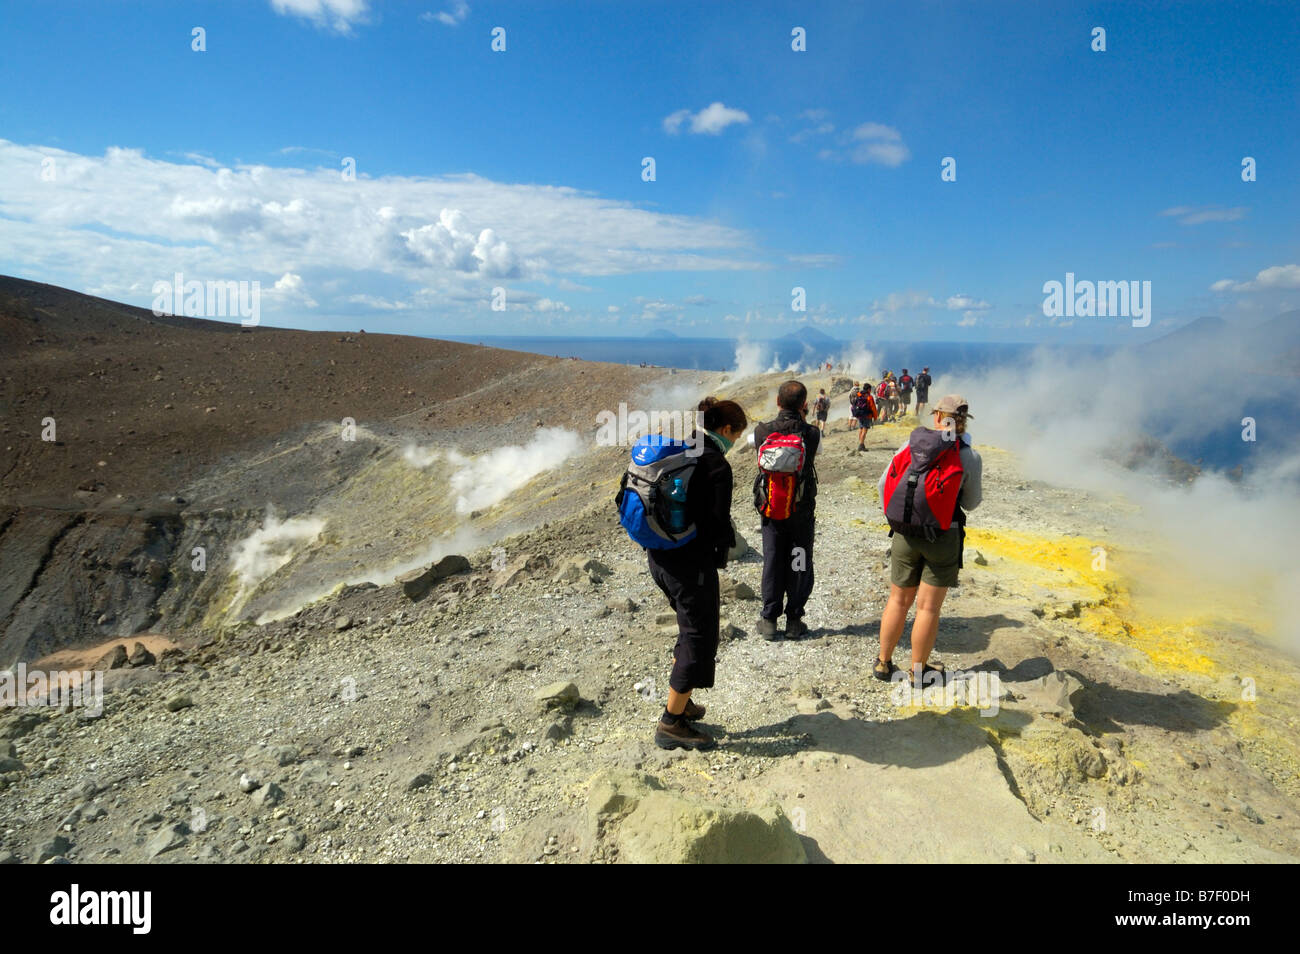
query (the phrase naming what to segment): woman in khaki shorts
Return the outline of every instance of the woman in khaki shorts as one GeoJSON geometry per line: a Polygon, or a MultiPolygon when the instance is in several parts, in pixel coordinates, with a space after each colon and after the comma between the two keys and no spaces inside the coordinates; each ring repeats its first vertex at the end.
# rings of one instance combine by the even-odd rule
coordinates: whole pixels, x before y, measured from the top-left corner
{"type": "MultiPolygon", "coordinates": [[[[936,404],[932,412],[933,430],[953,429],[958,437],[963,474],[957,503],[958,511],[950,529],[939,532],[934,540],[895,533],[892,537],[890,568],[890,595],[882,616],[880,631],[880,652],[874,666],[874,674],[880,680],[889,681],[897,670],[891,657],[901,638],[909,609],[916,604],[911,643],[911,668],[913,684],[920,687],[926,674],[942,672],[942,666],[929,666],[929,658],[936,641],[940,611],[949,587],[957,585],[961,560],[964,514],[978,506],[982,499],[982,463],[966,432],[967,421],[972,417],[965,399],[958,395],[947,395],[936,404]]],[[[883,500],[885,480],[889,470],[887,466],[879,481],[879,489],[883,500]]]]}

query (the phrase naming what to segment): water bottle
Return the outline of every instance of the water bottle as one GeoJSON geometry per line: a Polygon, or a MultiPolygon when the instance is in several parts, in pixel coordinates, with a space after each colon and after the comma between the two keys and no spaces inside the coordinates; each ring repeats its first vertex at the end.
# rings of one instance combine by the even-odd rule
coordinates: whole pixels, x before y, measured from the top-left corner
{"type": "Polygon", "coordinates": [[[687,526],[686,499],[686,488],[681,477],[675,477],[668,495],[671,502],[669,508],[669,529],[671,533],[678,534],[684,531],[687,526]]]}

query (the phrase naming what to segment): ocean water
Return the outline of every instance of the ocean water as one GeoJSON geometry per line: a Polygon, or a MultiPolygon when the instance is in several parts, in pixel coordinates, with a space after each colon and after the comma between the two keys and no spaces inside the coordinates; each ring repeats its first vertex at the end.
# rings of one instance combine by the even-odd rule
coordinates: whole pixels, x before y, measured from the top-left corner
{"type": "MultiPolygon", "coordinates": [[[[553,356],[632,365],[647,365],[695,370],[734,371],[741,360],[738,349],[746,349],[745,360],[761,371],[791,367],[807,368],[827,360],[837,362],[852,355],[853,348],[844,342],[819,342],[810,346],[788,341],[746,342],[728,338],[540,337],[509,336],[445,336],[450,340],[553,356]]],[[[1022,362],[1034,349],[1035,345],[1000,343],[964,343],[942,342],[913,343],[881,341],[866,344],[881,366],[870,371],[874,379],[886,367],[898,373],[906,366],[914,375],[928,364],[933,375],[959,368],[975,371],[1022,362]]],[[[1105,349],[1094,349],[1099,355],[1105,349]]]]}
{"type": "MultiPolygon", "coordinates": [[[[812,344],[789,338],[772,341],[742,341],[730,338],[481,336],[443,336],[449,340],[546,355],[612,363],[680,368],[689,370],[761,372],[791,368],[807,372],[829,360],[836,366],[860,353],[862,347],[820,338],[812,344]]],[[[1193,434],[1179,428],[1180,437],[1164,439],[1171,450],[1190,463],[1212,470],[1248,472],[1266,462],[1300,456],[1300,430],[1292,426],[1293,408],[1300,407],[1300,379],[1278,377],[1271,389],[1270,400],[1251,405],[1249,413],[1257,417],[1259,429],[1269,440],[1243,442],[1240,414],[1227,414],[1210,395],[1203,406],[1193,410],[1204,422],[1193,434]]],[[[914,376],[927,364],[936,378],[946,374],[977,375],[1005,371],[1008,396],[1016,396],[1021,373],[1041,345],[1010,343],[866,341],[864,347],[872,353],[875,366],[867,374],[876,381],[884,368],[899,373],[906,366],[914,376]]],[[[1105,358],[1111,349],[1099,346],[1075,345],[1048,351],[1068,367],[1074,362],[1105,358]]],[[[1159,420],[1146,420],[1151,433],[1161,434],[1168,430],[1159,420]]]]}

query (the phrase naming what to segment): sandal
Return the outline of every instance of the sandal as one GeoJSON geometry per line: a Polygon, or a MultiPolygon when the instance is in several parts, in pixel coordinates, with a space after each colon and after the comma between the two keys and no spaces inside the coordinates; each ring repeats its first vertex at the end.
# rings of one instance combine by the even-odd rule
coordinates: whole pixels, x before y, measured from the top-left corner
{"type": "MultiPolygon", "coordinates": [[[[945,671],[941,663],[938,667],[928,664],[923,664],[919,681],[914,670],[911,674],[911,680],[913,688],[918,689],[926,688],[928,683],[932,685],[933,681],[926,678],[931,674],[938,674],[941,678],[945,671]]],[[[941,686],[944,680],[940,678],[939,683],[941,686]]]]}
{"type": "Polygon", "coordinates": [[[894,673],[900,670],[893,662],[892,659],[887,661],[877,658],[873,670],[875,678],[881,681],[892,681],[894,673]]]}

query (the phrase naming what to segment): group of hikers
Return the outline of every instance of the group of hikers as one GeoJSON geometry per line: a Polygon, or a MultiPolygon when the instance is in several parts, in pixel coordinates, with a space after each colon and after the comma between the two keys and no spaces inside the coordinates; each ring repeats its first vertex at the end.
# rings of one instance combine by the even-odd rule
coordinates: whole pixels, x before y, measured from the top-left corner
{"type": "MultiPolygon", "coordinates": [[[[850,429],[857,428],[859,436],[858,452],[864,451],[867,433],[873,424],[900,421],[909,413],[914,394],[916,399],[916,414],[918,421],[922,419],[932,383],[929,366],[914,378],[905,367],[897,378],[891,370],[883,370],[879,384],[874,385],[869,381],[854,381],[849,396],[849,406],[851,418],[850,429]]],[[[824,433],[828,425],[830,401],[823,387],[812,408],[817,428],[824,433]]]]}
{"type": "MultiPolygon", "coordinates": [[[[699,427],[685,440],[650,434],[636,443],[616,501],[624,528],[646,551],[650,573],[677,616],[678,633],[665,708],[655,728],[655,743],[664,748],[710,749],[715,740],[697,724],[706,708],[690,699],[694,690],[713,687],[720,626],[719,574],[737,543],[731,517],[733,474],[726,455],[751,425],[743,408],[734,401],[706,397],[698,405],[699,427]]],[[[948,394],[933,407],[930,421],[917,426],[891,459],[878,480],[883,512],[890,527],[890,592],[880,623],[879,650],[873,665],[874,676],[883,681],[909,678],[916,688],[942,678],[943,665],[931,662],[943,600],[961,568],[966,514],[982,500],[982,463],[965,430],[972,416],[965,398],[948,394]],[[916,605],[909,671],[901,671],[892,658],[912,606],[916,605]]],[[[813,590],[818,458],[829,404],[823,389],[810,414],[807,387],[793,379],[778,388],[776,418],[755,425],[747,441],[757,455],[758,471],[752,492],[762,529],[763,568],[758,633],[766,640],[799,640],[809,633],[804,610],[813,590]]],[[[906,368],[894,384],[901,407],[916,392],[919,412],[928,402],[929,368],[913,381],[906,368]]],[[[879,389],[858,381],[853,394],[865,397],[870,416],[850,407],[860,426],[859,451],[870,421],[877,419],[879,389]]],[[[895,379],[887,372],[881,384],[895,379]]]]}

